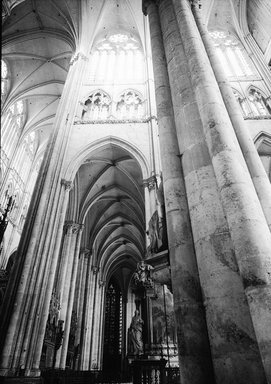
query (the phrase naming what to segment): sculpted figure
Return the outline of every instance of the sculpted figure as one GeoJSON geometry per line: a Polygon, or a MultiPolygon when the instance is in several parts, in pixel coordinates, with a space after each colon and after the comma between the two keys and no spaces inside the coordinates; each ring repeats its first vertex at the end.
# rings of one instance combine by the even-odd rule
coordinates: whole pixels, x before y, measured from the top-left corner
{"type": "Polygon", "coordinates": [[[146,264],[145,263],[142,259],[137,265],[137,270],[135,274],[135,280],[136,284],[138,284],[142,285],[146,287],[150,287],[153,286],[152,275],[153,266],[146,264]]]}
{"type": "Polygon", "coordinates": [[[129,330],[129,347],[130,351],[129,352],[134,355],[142,355],[143,353],[143,341],[142,337],[143,323],[144,323],[140,316],[139,311],[135,309],[135,313],[132,319],[131,324],[129,330]]]}

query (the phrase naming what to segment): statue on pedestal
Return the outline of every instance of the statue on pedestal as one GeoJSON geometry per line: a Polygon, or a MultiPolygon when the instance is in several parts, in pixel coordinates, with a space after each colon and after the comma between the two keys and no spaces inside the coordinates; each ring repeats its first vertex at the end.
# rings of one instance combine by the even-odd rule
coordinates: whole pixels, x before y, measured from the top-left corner
{"type": "Polygon", "coordinates": [[[143,340],[142,336],[143,326],[143,321],[141,318],[138,310],[135,310],[135,313],[132,319],[131,324],[128,331],[128,353],[133,355],[138,356],[143,354],[143,340]]]}

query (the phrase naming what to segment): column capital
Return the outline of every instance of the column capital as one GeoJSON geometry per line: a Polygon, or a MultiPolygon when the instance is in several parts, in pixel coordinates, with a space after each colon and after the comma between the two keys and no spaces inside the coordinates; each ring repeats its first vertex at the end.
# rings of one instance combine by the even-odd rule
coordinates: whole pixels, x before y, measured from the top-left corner
{"type": "Polygon", "coordinates": [[[70,181],[64,179],[61,179],[61,186],[62,184],[65,188],[65,191],[70,191],[73,187],[73,183],[74,182],[70,181]]]}
{"type": "Polygon", "coordinates": [[[82,52],[78,52],[74,54],[70,62],[70,66],[71,66],[76,62],[81,59],[85,61],[88,61],[88,57],[83,53],[82,52]]]}
{"type": "Polygon", "coordinates": [[[100,288],[104,287],[106,282],[102,280],[99,280],[99,286],[100,288]]]}
{"type": "Polygon", "coordinates": [[[147,179],[144,179],[143,181],[143,185],[144,187],[148,187],[149,192],[154,189],[157,185],[157,180],[155,175],[152,176],[147,179]]]}
{"type": "Polygon", "coordinates": [[[71,233],[73,228],[74,222],[72,221],[65,221],[63,229],[66,234],[69,232],[70,233],[71,233]]]}
{"type": "Polygon", "coordinates": [[[91,257],[92,251],[90,249],[86,248],[81,248],[80,251],[80,256],[82,255],[87,259],[90,255],[91,257]]]}
{"type": "Polygon", "coordinates": [[[73,222],[72,229],[72,233],[75,234],[80,233],[78,232],[82,231],[84,226],[82,224],[74,223],[73,222]]]}
{"type": "Polygon", "coordinates": [[[98,266],[93,265],[92,264],[91,269],[94,275],[97,275],[100,269],[98,266]]]}

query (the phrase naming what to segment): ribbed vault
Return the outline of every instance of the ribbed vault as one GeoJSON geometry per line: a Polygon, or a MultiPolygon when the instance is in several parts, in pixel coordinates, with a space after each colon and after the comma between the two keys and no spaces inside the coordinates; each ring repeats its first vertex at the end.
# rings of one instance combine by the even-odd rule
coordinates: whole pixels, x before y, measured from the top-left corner
{"type": "Polygon", "coordinates": [[[144,194],[142,182],[142,174],[139,164],[124,148],[114,144],[108,144],[93,151],[85,162],[79,169],[75,179],[76,189],[73,194],[78,206],[79,221],[85,224],[83,243],[92,252],[93,264],[99,267],[105,280],[115,272],[129,274],[136,269],[136,263],[144,256],[145,242],[145,221],[144,194]]]}
{"type": "Polygon", "coordinates": [[[26,116],[22,136],[34,130],[39,138],[39,148],[44,148],[49,136],[68,71],[71,55],[75,50],[78,38],[80,2],[62,0],[58,1],[44,0],[28,0],[22,2],[11,11],[11,15],[3,22],[2,47],[2,57],[6,62],[8,66],[11,80],[9,90],[2,106],[3,113],[18,100],[23,100],[25,104],[26,116]]]}

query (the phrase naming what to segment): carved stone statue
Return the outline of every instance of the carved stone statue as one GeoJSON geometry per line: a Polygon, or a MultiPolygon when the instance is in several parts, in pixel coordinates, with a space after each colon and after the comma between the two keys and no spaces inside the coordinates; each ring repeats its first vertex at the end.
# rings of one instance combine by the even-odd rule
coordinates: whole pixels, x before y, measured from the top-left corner
{"type": "Polygon", "coordinates": [[[152,271],[154,268],[150,265],[146,264],[142,259],[137,265],[137,270],[135,273],[135,277],[134,275],[135,282],[137,285],[141,285],[145,287],[151,287],[153,286],[152,271]]]}
{"type": "Polygon", "coordinates": [[[138,310],[135,310],[135,313],[132,319],[131,324],[128,331],[128,353],[133,355],[138,356],[143,354],[143,341],[142,334],[144,321],[141,318],[138,310]]]}

